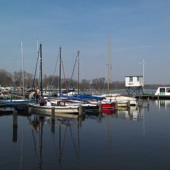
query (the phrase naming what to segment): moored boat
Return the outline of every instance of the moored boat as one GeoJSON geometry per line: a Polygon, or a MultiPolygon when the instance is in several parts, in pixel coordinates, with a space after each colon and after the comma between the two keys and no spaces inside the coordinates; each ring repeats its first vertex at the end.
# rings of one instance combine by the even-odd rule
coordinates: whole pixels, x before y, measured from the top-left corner
{"type": "Polygon", "coordinates": [[[129,105],[134,106],[138,105],[137,104],[137,99],[135,97],[123,95],[121,94],[104,94],[101,96],[107,98],[102,101],[107,101],[114,102],[120,105],[125,106],[126,105],[127,106],[128,101],[129,103],[129,105]]]}
{"type": "Polygon", "coordinates": [[[16,100],[5,100],[1,101],[1,104],[6,105],[20,105],[24,104],[25,105],[26,104],[33,103],[36,101],[33,99],[20,99],[16,100]]]}
{"type": "Polygon", "coordinates": [[[59,116],[60,115],[61,117],[62,113],[64,117],[65,115],[66,114],[67,114],[69,118],[69,114],[71,114],[71,115],[70,116],[74,118],[74,116],[72,114],[77,114],[78,116],[79,110],[79,106],[54,106],[48,105],[40,106],[40,104],[30,103],[29,106],[30,106],[29,108],[29,112],[32,112],[43,115],[49,115],[51,116],[54,111],[55,116],[59,116]]]}
{"type": "Polygon", "coordinates": [[[157,95],[162,96],[170,96],[170,87],[158,87],[155,93],[156,96],[159,96],[157,95]]]}

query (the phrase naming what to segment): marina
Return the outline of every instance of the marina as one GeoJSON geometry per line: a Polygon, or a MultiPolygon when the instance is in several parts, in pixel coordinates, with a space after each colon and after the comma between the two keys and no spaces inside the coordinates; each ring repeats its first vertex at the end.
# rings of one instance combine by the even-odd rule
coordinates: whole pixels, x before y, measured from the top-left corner
{"type": "Polygon", "coordinates": [[[2,0],[0,7],[1,25],[0,31],[1,35],[0,92],[0,169],[5,170],[134,170],[170,170],[170,97],[169,62],[169,34],[170,26],[169,17],[170,1],[141,0],[137,1],[103,1],[99,0],[73,1],[18,1],[20,2],[2,0]]]}

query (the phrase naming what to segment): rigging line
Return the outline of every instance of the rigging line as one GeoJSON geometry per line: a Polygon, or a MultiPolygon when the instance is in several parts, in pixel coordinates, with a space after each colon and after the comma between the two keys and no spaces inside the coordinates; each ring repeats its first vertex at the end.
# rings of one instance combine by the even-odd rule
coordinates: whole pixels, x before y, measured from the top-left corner
{"type": "Polygon", "coordinates": [[[76,147],[75,140],[74,142],[73,134],[71,128],[71,126],[69,127],[71,136],[73,141],[73,145],[75,149],[76,153],[76,156],[78,160],[78,151],[76,147]]]}
{"type": "Polygon", "coordinates": [[[33,84],[32,85],[32,89],[35,85],[35,79],[37,71],[38,64],[39,58],[39,54],[40,48],[37,53],[37,57],[36,66],[34,74],[33,84]]]}
{"type": "MultiPolygon", "coordinates": [[[[59,59],[59,52],[58,50],[58,55],[57,60],[55,66],[53,76],[54,74],[55,76],[55,72],[56,72],[59,59]]],[[[52,78],[51,84],[51,88],[54,81],[54,75],[52,78]]]]}
{"type": "MultiPolygon", "coordinates": [[[[79,62],[80,68],[79,66],[80,70],[79,72],[83,74],[82,75],[81,78],[84,79],[85,79],[85,75],[83,70],[85,69],[82,69],[81,59],[79,62]]],[[[87,87],[86,83],[84,84],[83,85],[83,86],[85,89],[90,87],[87,87]]]]}
{"type": "Polygon", "coordinates": [[[73,69],[71,77],[71,81],[69,85],[69,89],[70,88],[70,84],[71,84],[73,80],[72,81],[73,77],[73,76],[75,68],[77,61],[77,57],[79,56],[76,56],[76,57],[73,69]]]}
{"type": "MultiPolygon", "coordinates": [[[[66,78],[64,69],[63,60],[61,60],[63,71],[64,77],[64,81],[67,85],[66,81],[66,78]]],[[[66,87],[67,87],[67,86],[66,85],[66,87]]]]}

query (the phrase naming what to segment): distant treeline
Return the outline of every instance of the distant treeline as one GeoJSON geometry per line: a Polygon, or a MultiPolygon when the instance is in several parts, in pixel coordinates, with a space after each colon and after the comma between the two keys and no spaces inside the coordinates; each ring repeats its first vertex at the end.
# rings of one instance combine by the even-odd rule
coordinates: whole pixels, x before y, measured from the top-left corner
{"type": "MultiPolygon", "coordinates": [[[[33,74],[25,72],[19,71],[15,71],[12,73],[5,71],[7,70],[1,69],[0,70],[0,85],[4,87],[10,87],[8,86],[17,87],[22,87],[23,85],[23,76],[24,78],[24,82],[25,88],[29,88],[34,87],[39,85],[38,82],[39,82],[37,77],[36,79],[35,76],[33,74]]],[[[62,79],[61,84],[62,82],[62,88],[77,88],[79,84],[79,88],[82,90],[87,89],[95,89],[100,90],[109,88],[108,87],[107,78],[103,77],[100,78],[96,78],[91,80],[83,79],[80,81],[75,80],[68,78],[62,79]]],[[[51,76],[44,75],[42,82],[43,87],[46,88],[46,87],[51,88],[58,88],[59,80],[59,76],[55,76],[49,75],[51,76]]],[[[111,89],[125,89],[125,82],[123,81],[112,81],[114,82],[110,82],[109,87],[111,89]]],[[[170,86],[170,85],[156,84],[145,84],[145,88],[148,89],[157,89],[158,86],[170,86]]]]}

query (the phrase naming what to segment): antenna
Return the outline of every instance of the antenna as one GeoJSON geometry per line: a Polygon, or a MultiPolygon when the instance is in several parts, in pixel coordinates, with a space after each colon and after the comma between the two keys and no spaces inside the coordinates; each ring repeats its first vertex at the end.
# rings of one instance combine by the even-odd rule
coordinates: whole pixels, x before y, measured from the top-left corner
{"type": "Polygon", "coordinates": [[[143,91],[144,89],[144,66],[145,62],[144,61],[144,57],[142,63],[138,63],[141,64],[143,65],[143,91]]]}

